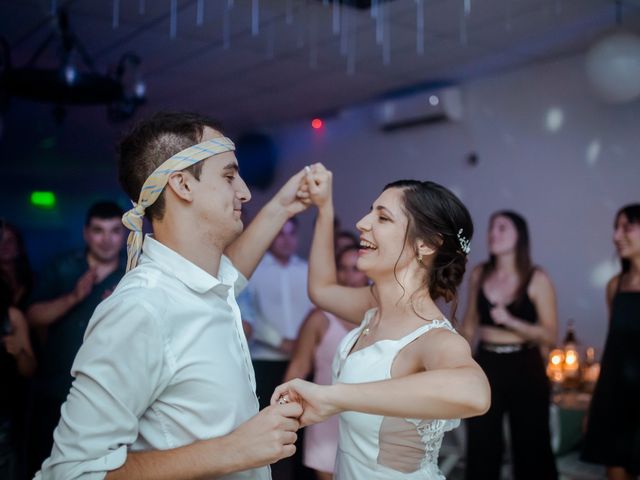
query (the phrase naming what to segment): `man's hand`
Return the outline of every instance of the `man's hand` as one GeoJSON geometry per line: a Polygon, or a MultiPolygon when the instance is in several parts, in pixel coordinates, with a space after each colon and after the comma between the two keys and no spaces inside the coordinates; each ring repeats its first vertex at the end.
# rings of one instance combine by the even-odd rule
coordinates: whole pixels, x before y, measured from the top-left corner
{"type": "Polygon", "coordinates": [[[236,451],[241,455],[245,456],[243,463],[249,468],[255,468],[276,462],[284,458],[292,456],[295,452],[296,432],[300,426],[298,419],[302,413],[302,407],[297,403],[290,403],[282,405],[274,405],[267,407],[246,422],[226,437],[232,444],[237,446],[236,451]]]}
{"type": "Polygon", "coordinates": [[[293,455],[295,451],[296,432],[299,427],[298,417],[302,414],[302,407],[296,403],[290,403],[285,405],[269,406],[225,436],[196,441],[188,445],[166,450],[153,450],[137,452],[129,452],[124,465],[117,469],[107,472],[106,480],[152,479],[157,480],[188,480],[210,478],[221,478],[233,473],[266,466],[293,455]]]}
{"type": "MultiPolygon", "coordinates": [[[[285,184],[276,194],[272,200],[285,209],[289,217],[291,217],[307,209],[310,203],[308,188],[306,178],[310,171],[310,167],[306,167],[290,178],[285,184]]],[[[321,164],[315,164],[314,167],[321,166],[321,164]]]]}
{"type": "Polygon", "coordinates": [[[72,298],[74,299],[75,303],[79,303],[85,299],[91,292],[96,281],[97,275],[95,269],[91,268],[78,279],[78,280],[73,291],[71,293],[72,298]]]}

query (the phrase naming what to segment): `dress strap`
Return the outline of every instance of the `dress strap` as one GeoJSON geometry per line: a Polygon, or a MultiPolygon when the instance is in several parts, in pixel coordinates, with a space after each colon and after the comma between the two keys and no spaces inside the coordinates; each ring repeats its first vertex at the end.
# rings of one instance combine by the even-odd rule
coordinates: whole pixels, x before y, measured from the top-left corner
{"type": "Polygon", "coordinates": [[[447,319],[434,319],[405,336],[397,341],[397,347],[401,349],[421,336],[431,330],[439,328],[443,328],[453,332],[457,333],[451,324],[447,319]]]}

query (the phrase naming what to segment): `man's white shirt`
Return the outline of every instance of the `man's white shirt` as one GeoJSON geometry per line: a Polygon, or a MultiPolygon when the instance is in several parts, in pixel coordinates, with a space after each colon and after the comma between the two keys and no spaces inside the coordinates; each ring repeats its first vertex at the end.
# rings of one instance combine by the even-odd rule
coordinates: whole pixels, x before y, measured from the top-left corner
{"type": "MultiPolygon", "coordinates": [[[[99,305],[92,316],[72,369],[75,379],[61,413],[61,420],[54,434],[55,443],[51,454],[36,477],[43,480],[104,479],[106,472],[124,465],[128,451],[163,450],[187,445],[197,441],[226,435],[258,412],[254,374],[235,296],[246,285],[246,280],[224,255],[221,260],[218,277],[214,277],[151,237],[146,236],[139,265],[124,276],[114,293],[99,305]]],[[[270,479],[269,467],[264,467],[230,475],[224,478],[262,480],[270,479]]]]}

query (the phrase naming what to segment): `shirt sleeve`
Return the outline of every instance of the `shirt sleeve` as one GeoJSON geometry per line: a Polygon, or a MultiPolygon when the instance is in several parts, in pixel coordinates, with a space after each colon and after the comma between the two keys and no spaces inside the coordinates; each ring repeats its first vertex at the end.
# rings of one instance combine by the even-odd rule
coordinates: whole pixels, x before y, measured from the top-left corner
{"type": "Polygon", "coordinates": [[[118,468],[125,464],[128,448],[138,437],[139,419],[151,405],[166,385],[166,370],[163,336],[154,319],[159,316],[153,307],[139,299],[116,299],[112,297],[97,309],[89,324],[84,340],[72,367],[72,374],[75,378],[66,401],[61,409],[61,418],[54,434],[54,444],[51,455],[44,463],[36,478],[42,480],[103,479],[108,471],[118,468]]]}
{"type": "Polygon", "coordinates": [[[237,278],[234,284],[234,292],[236,297],[239,297],[242,293],[242,292],[246,290],[246,287],[248,283],[248,279],[238,270],[237,269],[237,274],[238,274],[237,278]]]}

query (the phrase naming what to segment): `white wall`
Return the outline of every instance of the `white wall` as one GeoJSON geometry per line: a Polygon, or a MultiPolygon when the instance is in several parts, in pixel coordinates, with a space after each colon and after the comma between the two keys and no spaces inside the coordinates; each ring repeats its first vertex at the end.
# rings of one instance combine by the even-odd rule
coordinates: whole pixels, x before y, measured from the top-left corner
{"type": "MultiPolygon", "coordinates": [[[[575,318],[579,340],[586,344],[603,345],[607,322],[604,298],[604,284],[617,265],[611,239],[614,212],[623,204],[640,201],[640,102],[618,106],[602,104],[588,87],[583,68],[583,57],[579,56],[529,67],[463,84],[465,111],[462,122],[417,127],[391,133],[380,132],[372,123],[370,107],[357,107],[327,122],[323,132],[312,131],[307,123],[289,126],[273,132],[282,152],[277,184],[306,164],[322,160],[334,173],[336,207],[344,227],[351,226],[365,213],[386,182],[402,178],[430,179],[443,184],[459,194],[472,213],[476,229],[470,260],[472,266],[487,257],[485,235],[489,214],[498,209],[508,208],[521,212],[529,221],[535,262],[547,270],[557,287],[562,337],[568,318],[575,318]],[[479,163],[474,168],[465,161],[470,151],[478,153],[479,163]]],[[[306,215],[302,220],[303,252],[309,239],[312,215],[306,215]]],[[[265,197],[256,192],[253,204],[257,206],[265,197]]]]}

